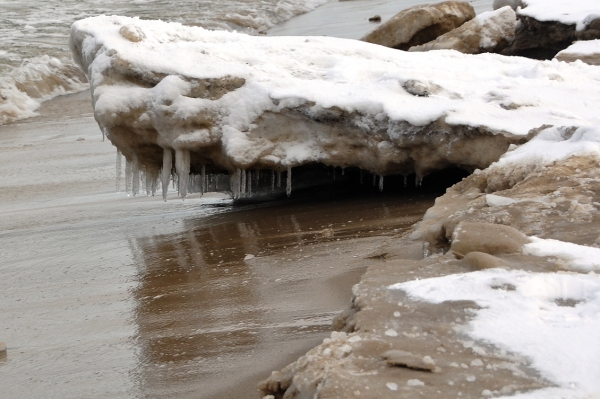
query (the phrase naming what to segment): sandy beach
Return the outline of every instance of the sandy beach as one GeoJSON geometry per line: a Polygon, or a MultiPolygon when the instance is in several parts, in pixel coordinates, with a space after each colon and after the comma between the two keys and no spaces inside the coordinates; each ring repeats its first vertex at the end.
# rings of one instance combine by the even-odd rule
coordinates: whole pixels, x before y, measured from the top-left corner
{"type": "Polygon", "coordinates": [[[92,113],[88,91],[57,98],[41,105],[40,116],[0,127],[0,166],[2,181],[0,224],[2,232],[1,274],[4,287],[0,293],[1,338],[8,346],[7,356],[0,358],[0,380],[5,398],[35,397],[49,393],[54,397],[68,398],[145,397],[244,398],[257,396],[256,383],[299,357],[330,334],[332,318],[349,304],[351,289],[369,264],[377,261],[364,258],[393,235],[413,224],[433,202],[435,194],[417,192],[403,198],[381,195],[357,199],[328,198],[318,201],[283,202],[262,206],[233,207],[226,194],[191,195],[183,202],[173,189],[166,204],[160,197],[130,197],[116,190],[114,146],[104,140],[92,113]],[[323,229],[332,229],[333,236],[320,234],[323,229]],[[247,253],[257,257],[244,262],[247,253]]]}

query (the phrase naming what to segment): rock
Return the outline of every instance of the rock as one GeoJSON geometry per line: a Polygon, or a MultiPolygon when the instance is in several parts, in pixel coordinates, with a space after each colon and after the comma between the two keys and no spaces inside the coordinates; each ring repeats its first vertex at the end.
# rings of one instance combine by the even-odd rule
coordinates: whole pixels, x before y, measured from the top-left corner
{"type": "Polygon", "coordinates": [[[382,356],[389,365],[410,368],[410,369],[426,371],[434,371],[436,367],[435,361],[429,356],[416,355],[412,353],[400,350],[390,350],[385,352],[382,356]]]}
{"type": "Polygon", "coordinates": [[[431,5],[419,5],[411,7],[402,11],[373,31],[365,36],[361,40],[372,43],[407,51],[410,47],[426,43],[474,18],[475,14],[473,7],[466,2],[452,1],[448,1],[431,5]]]}
{"type": "Polygon", "coordinates": [[[119,33],[126,39],[132,42],[140,42],[146,37],[142,30],[138,27],[134,25],[124,25],[119,29],[119,33]]]}
{"type": "Polygon", "coordinates": [[[502,52],[507,55],[517,55],[540,59],[551,59],[559,52],[567,48],[575,41],[600,39],[600,6],[594,7],[593,3],[583,2],[561,2],[557,0],[548,1],[536,0],[523,0],[523,8],[519,9],[517,13],[519,24],[515,33],[515,41],[502,52]]]}
{"type": "Polygon", "coordinates": [[[499,254],[511,254],[522,253],[523,245],[530,242],[529,238],[517,230],[509,226],[487,223],[483,223],[461,222],[455,229],[451,239],[452,243],[450,248],[453,253],[464,256],[472,252],[481,252],[492,255],[499,254]]]}
{"type": "Polygon", "coordinates": [[[374,16],[369,18],[368,21],[370,22],[377,23],[381,22],[381,17],[380,15],[376,15],[374,16]]]}
{"type": "Polygon", "coordinates": [[[597,40],[581,41],[576,42],[564,50],[560,51],[555,58],[561,61],[568,62],[573,62],[579,60],[590,65],[600,66],[600,39],[597,40]]]}
{"type": "Polygon", "coordinates": [[[463,259],[463,262],[470,266],[474,270],[480,270],[494,268],[503,267],[507,264],[498,257],[482,252],[478,252],[474,251],[466,254],[463,259]]]}
{"type": "Polygon", "coordinates": [[[508,46],[514,39],[515,30],[517,25],[517,20],[515,12],[508,6],[495,11],[483,13],[453,30],[440,36],[434,40],[425,44],[411,47],[408,51],[425,51],[445,49],[451,49],[470,54],[476,54],[486,52],[499,52],[508,46]]]}

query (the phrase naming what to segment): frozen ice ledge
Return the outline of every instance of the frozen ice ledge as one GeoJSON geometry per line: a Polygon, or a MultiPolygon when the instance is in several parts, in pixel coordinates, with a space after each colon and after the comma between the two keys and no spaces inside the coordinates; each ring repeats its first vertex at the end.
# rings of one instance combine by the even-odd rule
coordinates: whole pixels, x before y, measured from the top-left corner
{"type": "Polygon", "coordinates": [[[261,37],[116,16],[98,16],[73,23],[70,44],[75,61],[82,67],[91,85],[95,117],[102,131],[127,159],[134,195],[139,189],[140,172],[144,171],[148,190],[154,190],[162,178],[164,196],[172,177],[177,178],[179,193],[183,198],[193,185],[197,191],[207,190],[207,175],[228,175],[234,199],[250,195],[254,183],[267,180],[268,189],[292,191],[291,169],[313,165],[358,169],[377,175],[382,188],[384,175],[416,175],[418,180],[437,170],[455,166],[469,171],[485,168],[497,159],[513,144],[520,144],[530,139],[543,126],[576,126],[600,124],[597,105],[600,91],[600,69],[585,64],[535,60],[487,54],[473,56],[451,51],[410,53],[358,41],[323,37],[261,37]]]}

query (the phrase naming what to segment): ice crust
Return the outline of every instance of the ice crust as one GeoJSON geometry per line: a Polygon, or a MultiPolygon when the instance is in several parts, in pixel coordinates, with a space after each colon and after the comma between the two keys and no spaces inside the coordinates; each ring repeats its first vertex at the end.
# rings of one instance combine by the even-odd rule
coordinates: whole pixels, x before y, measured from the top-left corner
{"type": "Polygon", "coordinates": [[[314,163],[344,167],[355,166],[379,175],[416,173],[420,178],[434,170],[456,165],[470,170],[486,167],[506,151],[510,143],[525,139],[530,130],[545,125],[586,125],[600,123],[600,116],[592,105],[600,86],[600,71],[586,65],[503,57],[491,54],[471,56],[449,51],[413,54],[350,40],[321,37],[261,37],[116,16],[101,16],[78,21],[72,25],[70,43],[74,58],[87,74],[91,84],[96,119],[107,136],[131,162],[139,162],[141,168],[157,176],[163,165],[163,151],[172,152],[177,172],[185,174],[185,158],[189,156],[192,174],[201,166],[232,175],[250,169],[283,172],[297,166],[314,163]],[[127,40],[131,32],[136,32],[134,41],[127,40]]]}

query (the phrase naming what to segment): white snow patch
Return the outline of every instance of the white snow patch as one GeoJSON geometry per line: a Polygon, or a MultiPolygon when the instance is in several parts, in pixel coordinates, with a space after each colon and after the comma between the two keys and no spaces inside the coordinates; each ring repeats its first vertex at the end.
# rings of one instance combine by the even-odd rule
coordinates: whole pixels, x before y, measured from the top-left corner
{"type": "Polygon", "coordinates": [[[600,392],[600,344],[600,276],[591,273],[586,275],[571,273],[536,273],[514,270],[489,269],[470,273],[413,281],[391,285],[389,289],[402,289],[411,297],[435,303],[447,301],[470,300],[476,302],[481,307],[469,324],[468,334],[475,339],[484,341],[523,355],[529,359],[532,367],[538,370],[544,377],[557,384],[560,388],[549,388],[515,396],[521,398],[580,398],[589,397],[600,392]],[[510,284],[516,287],[513,292],[493,288],[504,284],[510,284]]]}
{"type": "Polygon", "coordinates": [[[501,159],[490,166],[490,170],[496,168],[505,168],[509,170],[518,165],[530,165],[540,166],[563,160],[575,155],[589,155],[600,157],[600,125],[579,127],[574,131],[565,128],[557,127],[549,128],[544,130],[531,140],[525,144],[511,151],[504,154],[501,159]]]}
{"type": "Polygon", "coordinates": [[[590,247],[561,241],[552,239],[543,239],[535,237],[531,237],[532,242],[524,245],[523,250],[525,254],[543,257],[550,257],[555,258],[560,261],[562,267],[570,270],[584,272],[589,272],[593,271],[600,272],[600,248],[590,247]]]}
{"type": "Polygon", "coordinates": [[[556,57],[560,57],[560,55],[565,54],[585,55],[590,54],[600,54],[600,38],[595,40],[586,40],[578,41],[574,43],[565,49],[559,52],[556,57]]]}

